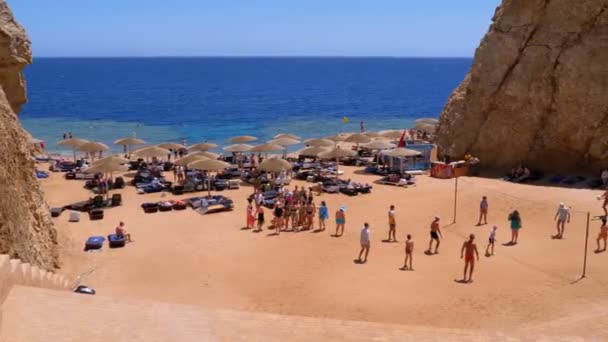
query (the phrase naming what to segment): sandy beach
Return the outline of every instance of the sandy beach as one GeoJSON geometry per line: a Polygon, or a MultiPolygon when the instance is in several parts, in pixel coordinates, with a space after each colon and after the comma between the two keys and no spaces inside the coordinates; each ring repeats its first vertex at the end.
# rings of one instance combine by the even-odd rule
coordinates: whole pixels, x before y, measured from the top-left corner
{"type": "MultiPolygon", "coordinates": [[[[515,184],[494,179],[461,177],[459,181],[457,223],[453,224],[454,180],[433,179],[425,175],[417,177],[417,186],[403,188],[375,184],[371,194],[351,197],[340,194],[321,194],[314,202],[327,201],[330,213],[328,231],[285,232],[273,237],[267,229],[260,233],[244,230],[246,198],[254,190],[248,186],[221,192],[235,201],[235,211],[203,215],[191,210],[144,214],[140,206],[142,202],[193,197],[199,193],[180,196],[156,194],[138,195],[132,186],[116,191],[123,195],[123,206],[106,210],[103,221],[91,221],[85,216],[77,223],[68,223],[68,212],[54,219],[60,238],[62,273],[82,277],[82,282],[96,289],[99,294],[127,296],[250,311],[431,326],[509,330],[529,327],[587,311],[592,306],[607,302],[604,287],[608,282],[608,273],[603,265],[608,253],[594,254],[599,221],[592,221],[590,228],[587,278],[579,281],[582,269],[586,214],[601,215],[601,203],[596,198],[598,191],[515,184]],[[83,252],[84,242],[88,236],[110,234],[121,219],[136,241],[121,249],[104,249],[99,252],[83,252]],[[469,233],[475,233],[480,256],[472,284],[461,284],[463,262],[459,257],[462,244],[469,233]],[[560,201],[572,207],[572,216],[563,240],[550,239],[555,232],[554,214],[560,201]],[[353,262],[359,251],[359,231],[365,221],[371,225],[371,250],[368,263],[361,265],[353,262]],[[434,215],[440,215],[443,238],[438,255],[424,255],[429,241],[429,227],[434,215]],[[502,246],[510,239],[507,216],[514,208],[521,212],[523,225],[518,246],[502,246]],[[402,271],[406,233],[412,234],[415,242],[414,271],[402,271]],[[390,204],[396,205],[398,243],[382,242],[388,235],[387,211],[390,204]],[[347,206],[346,232],[342,238],[333,238],[335,209],[347,206]],[[489,196],[489,225],[476,226],[480,198],[489,196]],[[492,224],[499,225],[495,257],[483,256],[492,224]]],[[[65,180],[62,173],[52,173],[50,179],[40,180],[49,206],[55,207],[86,199],[91,195],[81,181],[65,180]]],[[[357,167],[344,167],[346,178],[371,183],[380,177],[364,174],[357,167]]],[[[582,329],[570,333],[584,336],[589,333],[582,329]]],[[[293,180],[290,187],[308,183],[293,180]]]]}

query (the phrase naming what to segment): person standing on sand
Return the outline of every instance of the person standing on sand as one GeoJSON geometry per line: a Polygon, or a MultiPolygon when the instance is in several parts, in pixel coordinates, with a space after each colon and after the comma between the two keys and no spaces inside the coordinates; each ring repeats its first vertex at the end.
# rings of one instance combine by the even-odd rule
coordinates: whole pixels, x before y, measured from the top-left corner
{"type": "Polygon", "coordinates": [[[470,233],[469,240],[464,242],[461,251],[461,259],[464,258],[465,260],[464,273],[463,282],[472,282],[472,276],[474,269],[476,259],[479,262],[479,256],[476,244],[474,243],[475,235],[470,233]],[[467,281],[467,269],[469,272],[469,276],[467,281]]]}
{"type": "Polygon", "coordinates": [[[257,228],[256,232],[260,232],[263,230],[263,226],[265,218],[264,215],[264,211],[263,206],[258,206],[257,209],[256,214],[257,212],[257,228]]]}
{"type": "Polygon", "coordinates": [[[412,255],[414,248],[414,243],[411,238],[412,238],[410,234],[407,234],[407,239],[405,243],[405,255],[404,264],[402,268],[404,270],[413,270],[412,263],[412,255]],[[408,260],[409,262],[409,267],[408,264],[408,260]]]}
{"type": "Polygon", "coordinates": [[[356,261],[360,263],[364,263],[368,261],[367,260],[370,248],[370,237],[369,224],[366,222],[361,230],[360,236],[360,240],[361,248],[358,259],[356,261]],[[364,252],[365,252],[363,261],[361,258],[362,257],[364,252]]]}
{"type": "Polygon", "coordinates": [[[603,198],[604,200],[602,208],[604,210],[605,216],[608,216],[608,190],[606,190],[603,195],[599,196],[598,200],[603,198]]]}
{"type": "Polygon", "coordinates": [[[557,227],[557,234],[552,238],[558,239],[562,239],[563,237],[566,222],[569,223],[570,221],[570,213],[569,208],[566,207],[564,203],[560,203],[557,211],[555,215],[554,220],[557,220],[556,229],[557,227]]]}
{"type": "Polygon", "coordinates": [[[488,203],[486,196],[483,196],[481,201],[480,204],[480,210],[479,219],[477,225],[478,226],[482,225],[481,221],[483,217],[484,223],[482,224],[487,224],[488,203]]]}
{"type": "Polygon", "coordinates": [[[498,228],[495,224],[490,232],[488,244],[486,248],[486,252],[485,255],[487,256],[494,255],[494,249],[496,238],[497,230],[498,228]]]}
{"type": "Polygon", "coordinates": [[[391,205],[388,212],[388,220],[389,226],[388,239],[386,239],[390,242],[391,241],[397,242],[396,235],[396,225],[395,210],[395,206],[391,205]]]}
{"type": "Polygon", "coordinates": [[[250,229],[254,228],[255,220],[254,211],[252,203],[252,199],[249,198],[247,201],[248,201],[247,209],[246,214],[246,229],[250,229]]]}
{"type": "Polygon", "coordinates": [[[338,211],[337,210],[335,214],[336,228],[335,236],[338,237],[343,235],[344,234],[345,222],[346,222],[345,213],[344,207],[340,207],[338,211]]]}
{"type": "Polygon", "coordinates": [[[596,254],[597,253],[605,251],[606,251],[607,247],[608,233],[608,229],[606,217],[605,216],[601,218],[602,222],[602,226],[600,228],[600,232],[596,240],[597,244],[596,254]],[[603,240],[603,249],[600,249],[600,241],[603,240]]]}
{"type": "Polygon", "coordinates": [[[519,231],[522,227],[522,221],[519,212],[515,209],[510,215],[509,213],[508,220],[510,221],[510,225],[512,233],[512,238],[509,244],[512,245],[518,244],[517,243],[519,231]]]}
{"type": "Polygon", "coordinates": [[[325,201],[321,201],[321,205],[319,208],[319,229],[320,231],[324,231],[326,227],[326,222],[329,217],[329,212],[325,201]]]}
{"type": "Polygon", "coordinates": [[[67,139],[67,135],[64,131],[63,136],[63,140],[66,140],[67,139]]]}
{"type": "Polygon", "coordinates": [[[442,235],[439,224],[440,217],[439,216],[435,216],[434,220],[431,224],[430,229],[430,236],[431,238],[429,242],[429,247],[427,251],[428,254],[431,254],[432,246],[434,240],[436,243],[434,254],[437,254],[440,243],[440,238],[442,238],[442,235]]]}

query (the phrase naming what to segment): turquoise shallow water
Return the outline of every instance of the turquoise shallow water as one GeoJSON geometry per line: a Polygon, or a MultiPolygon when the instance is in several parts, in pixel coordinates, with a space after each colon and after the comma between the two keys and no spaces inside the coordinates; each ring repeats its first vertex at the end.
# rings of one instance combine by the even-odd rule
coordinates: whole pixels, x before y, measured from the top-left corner
{"type": "Polygon", "coordinates": [[[109,143],[120,137],[136,135],[151,143],[186,140],[189,144],[209,140],[224,146],[230,136],[246,134],[258,136],[263,142],[280,132],[291,132],[306,138],[358,130],[361,119],[368,130],[408,127],[418,117],[437,117],[451,91],[463,78],[470,65],[471,59],[345,58],[107,58],[100,59],[52,58],[35,60],[34,64],[26,69],[29,100],[20,117],[25,128],[33,135],[46,141],[48,150],[59,150],[55,143],[62,138],[63,132],[73,132],[75,136],[109,143]],[[343,123],[342,116],[348,116],[349,122],[343,123]]]}

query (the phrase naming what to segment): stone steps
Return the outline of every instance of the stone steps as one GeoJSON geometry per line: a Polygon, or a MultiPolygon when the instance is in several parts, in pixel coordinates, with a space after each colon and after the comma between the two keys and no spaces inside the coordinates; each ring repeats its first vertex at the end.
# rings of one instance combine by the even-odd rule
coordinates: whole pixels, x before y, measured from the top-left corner
{"type": "Polygon", "coordinates": [[[233,341],[237,340],[258,341],[308,341],[329,340],[352,341],[519,341],[524,340],[547,341],[571,341],[584,340],[571,337],[544,336],[539,334],[509,335],[497,332],[401,325],[295,316],[225,310],[213,310],[198,306],[157,302],[139,299],[84,295],[65,291],[56,291],[38,288],[14,286],[1,308],[0,341],[109,341],[233,341]]]}

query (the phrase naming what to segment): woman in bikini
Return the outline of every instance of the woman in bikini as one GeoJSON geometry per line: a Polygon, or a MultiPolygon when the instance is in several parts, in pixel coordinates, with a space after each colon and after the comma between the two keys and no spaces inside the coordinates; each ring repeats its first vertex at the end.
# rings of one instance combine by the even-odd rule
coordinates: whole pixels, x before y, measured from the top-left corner
{"type": "Polygon", "coordinates": [[[316,208],[312,199],[308,199],[308,204],[306,207],[306,229],[309,230],[313,228],[313,222],[316,210],[316,208]]]}

